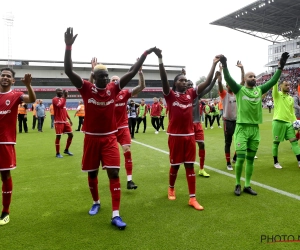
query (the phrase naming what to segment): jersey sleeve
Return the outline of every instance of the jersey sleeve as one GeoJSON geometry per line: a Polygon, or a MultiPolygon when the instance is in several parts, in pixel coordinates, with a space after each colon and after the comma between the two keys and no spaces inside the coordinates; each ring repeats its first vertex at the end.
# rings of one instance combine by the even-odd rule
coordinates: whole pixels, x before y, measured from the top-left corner
{"type": "Polygon", "coordinates": [[[278,81],[273,87],[272,92],[272,96],[274,100],[275,101],[279,96],[278,85],[278,81]]]}
{"type": "Polygon", "coordinates": [[[235,81],[230,75],[227,67],[226,67],[222,69],[224,70],[223,71],[225,80],[230,87],[230,88],[233,92],[235,94],[239,92],[239,90],[243,87],[235,82],[235,81]]]}
{"type": "Polygon", "coordinates": [[[278,81],[281,75],[282,71],[283,70],[278,69],[275,73],[273,77],[268,81],[264,84],[257,87],[261,88],[262,92],[263,95],[265,93],[274,86],[278,81]]]}

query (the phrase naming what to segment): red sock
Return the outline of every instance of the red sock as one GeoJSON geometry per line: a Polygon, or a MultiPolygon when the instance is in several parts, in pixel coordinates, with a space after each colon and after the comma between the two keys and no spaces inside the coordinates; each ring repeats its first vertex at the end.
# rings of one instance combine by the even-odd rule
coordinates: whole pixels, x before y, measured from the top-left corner
{"type": "Polygon", "coordinates": [[[296,137],[299,141],[300,137],[300,134],[299,130],[296,134],[296,137]]]}
{"type": "Polygon", "coordinates": [[[93,200],[93,201],[97,201],[99,200],[98,185],[98,180],[97,176],[96,178],[90,178],[88,175],[88,181],[89,187],[93,200]]]}
{"type": "Polygon", "coordinates": [[[230,153],[225,153],[226,162],[229,163],[230,163],[230,153]]]}
{"type": "Polygon", "coordinates": [[[127,175],[132,175],[132,168],[133,166],[132,162],[131,153],[132,152],[128,151],[124,153],[125,161],[125,167],[127,175]]]}
{"type": "Polygon", "coordinates": [[[56,148],[56,152],[57,154],[60,153],[60,139],[57,139],[56,137],[55,144],[56,148]]]}
{"type": "Polygon", "coordinates": [[[205,154],[205,149],[199,149],[199,153],[200,163],[200,168],[201,170],[204,169],[205,154]]]}
{"type": "Polygon", "coordinates": [[[12,182],[12,178],[10,177],[11,178],[2,181],[2,202],[3,208],[2,212],[9,213],[9,207],[11,202],[12,192],[13,185],[12,182]]]}
{"type": "Polygon", "coordinates": [[[174,187],[175,185],[175,183],[177,176],[178,169],[177,168],[173,168],[171,165],[169,173],[169,185],[170,187],[174,187]]]}
{"type": "Polygon", "coordinates": [[[66,150],[68,150],[70,146],[72,141],[72,137],[70,138],[68,137],[66,145],[66,150]]]}
{"type": "Polygon", "coordinates": [[[121,189],[120,185],[120,181],[119,176],[118,178],[110,179],[110,189],[112,201],[112,211],[119,210],[120,206],[121,189]]]}
{"type": "Polygon", "coordinates": [[[190,197],[194,197],[196,192],[196,179],[195,175],[194,168],[185,168],[186,172],[186,176],[188,184],[188,186],[190,197]]]}

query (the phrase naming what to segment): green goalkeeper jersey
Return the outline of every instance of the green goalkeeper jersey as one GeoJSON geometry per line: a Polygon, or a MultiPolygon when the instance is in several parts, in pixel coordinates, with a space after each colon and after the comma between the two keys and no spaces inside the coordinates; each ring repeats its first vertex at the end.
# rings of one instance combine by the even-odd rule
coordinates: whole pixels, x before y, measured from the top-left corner
{"type": "Polygon", "coordinates": [[[277,70],[273,77],[268,81],[265,84],[251,88],[246,87],[236,83],[230,75],[227,66],[223,70],[225,80],[230,87],[233,92],[236,96],[237,108],[237,123],[252,124],[262,124],[262,94],[266,93],[266,92],[276,84],[281,74],[281,70],[277,70]]]}
{"type": "Polygon", "coordinates": [[[294,109],[294,99],[288,93],[286,94],[281,91],[278,91],[278,82],[277,84],[273,86],[272,97],[273,95],[274,107],[274,111],[273,120],[278,120],[288,122],[292,122],[296,120],[297,120],[294,109]]]}

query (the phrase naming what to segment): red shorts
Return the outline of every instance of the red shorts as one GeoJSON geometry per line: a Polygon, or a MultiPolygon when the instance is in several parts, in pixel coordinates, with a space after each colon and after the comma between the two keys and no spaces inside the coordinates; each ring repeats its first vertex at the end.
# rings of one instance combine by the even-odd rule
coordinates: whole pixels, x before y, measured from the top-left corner
{"type": "Polygon", "coordinates": [[[14,144],[0,144],[0,171],[11,170],[16,168],[16,156],[14,144]]]}
{"type": "Polygon", "coordinates": [[[204,134],[203,130],[202,125],[201,123],[193,123],[194,127],[195,139],[196,142],[204,142],[204,134]]]}
{"type": "Polygon", "coordinates": [[[103,169],[108,168],[120,168],[120,156],[117,139],[115,134],[112,134],[104,136],[94,136],[85,134],[84,143],[82,163],[82,171],[88,171],[86,172],[98,170],[101,163],[103,169]]]}
{"type": "Polygon", "coordinates": [[[117,138],[117,142],[122,146],[127,145],[131,145],[131,136],[129,130],[129,128],[127,127],[119,129],[118,128],[118,132],[116,134],[117,138]]]}
{"type": "Polygon", "coordinates": [[[54,124],[55,126],[56,135],[60,135],[64,133],[72,133],[72,129],[71,125],[67,122],[68,123],[56,123],[54,124]]]}
{"type": "Polygon", "coordinates": [[[194,163],[196,158],[196,148],[195,137],[193,136],[173,136],[169,135],[168,143],[169,147],[170,155],[170,164],[173,165],[179,165],[185,163],[194,163]]]}

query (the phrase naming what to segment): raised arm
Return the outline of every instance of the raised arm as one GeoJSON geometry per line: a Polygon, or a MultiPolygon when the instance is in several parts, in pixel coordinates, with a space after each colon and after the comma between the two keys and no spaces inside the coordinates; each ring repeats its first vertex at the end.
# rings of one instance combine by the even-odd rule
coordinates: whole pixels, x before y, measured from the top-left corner
{"type": "Polygon", "coordinates": [[[242,87],[242,86],[236,83],[230,75],[227,67],[227,58],[224,56],[222,56],[220,60],[222,64],[224,75],[225,80],[227,84],[228,84],[230,88],[233,92],[234,93],[236,94],[242,87]]]}
{"type": "Polygon", "coordinates": [[[218,75],[220,75],[220,73],[221,72],[217,71],[215,72],[215,76],[212,81],[209,85],[210,86],[208,86],[198,95],[198,99],[202,98],[203,96],[210,92],[214,85],[215,85],[217,78],[218,80],[218,75]]]}
{"type": "Polygon", "coordinates": [[[217,64],[220,60],[220,57],[223,55],[218,55],[213,59],[213,63],[211,68],[209,74],[208,74],[206,79],[205,82],[202,83],[198,85],[197,92],[199,96],[204,90],[212,81],[214,71],[217,64]]]}
{"type": "Polygon", "coordinates": [[[155,48],[154,52],[157,56],[159,61],[159,67],[160,75],[163,87],[163,92],[166,96],[167,95],[170,93],[170,86],[168,81],[166,72],[163,64],[162,57],[162,51],[160,49],[156,48],[155,48]]]}
{"type": "Polygon", "coordinates": [[[120,78],[120,88],[124,88],[129,82],[137,73],[142,66],[147,56],[147,55],[152,53],[156,47],[154,47],[147,50],[141,55],[139,59],[130,69],[127,73],[120,78]]]}
{"type": "Polygon", "coordinates": [[[278,64],[278,68],[277,70],[271,79],[264,84],[258,87],[262,88],[261,89],[263,94],[265,93],[277,83],[281,75],[283,69],[289,56],[289,54],[288,52],[284,52],[282,55],[280,60],[278,64]]]}
{"type": "Polygon", "coordinates": [[[94,78],[93,80],[94,69],[97,64],[97,58],[95,57],[93,57],[91,61],[91,67],[92,67],[90,76],[89,81],[89,82],[93,83],[94,81],[93,82],[94,78]]]}
{"type": "Polygon", "coordinates": [[[68,76],[73,85],[77,88],[81,88],[83,83],[81,77],[74,72],[73,69],[73,65],[71,55],[72,46],[77,36],[77,33],[74,37],[73,34],[73,28],[69,27],[65,33],[65,41],[66,47],[64,61],[64,66],[66,75],[68,76]]]}
{"type": "MultiPolygon", "coordinates": [[[[146,86],[145,87],[145,83],[144,76],[142,71],[142,67],[140,67],[139,72],[139,82],[138,86],[134,87],[132,91],[132,96],[134,96],[141,92],[146,86]]],[[[139,59],[138,57],[137,62],[139,59]]]]}
{"type": "Polygon", "coordinates": [[[32,79],[31,74],[25,74],[25,75],[21,80],[24,84],[27,89],[28,93],[27,96],[25,93],[22,97],[22,100],[26,103],[30,103],[35,102],[36,98],[35,92],[34,91],[31,85],[31,81],[32,79]]]}
{"type": "Polygon", "coordinates": [[[244,86],[245,84],[245,75],[244,68],[241,62],[241,61],[238,60],[237,63],[237,65],[235,65],[241,69],[241,81],[240,85],[244,86]]]}
{"type": "Polygon", "coordinates": [[[222,78],[222,74],[223,68],[221,63],[219,63],[219,69],[220,75],[218,75],[218,85],[219,93],[222,93],[224,89],[223,90],[222,78]]]}
{"type": "Polygon", "coordinates": [[[275,97],[276,99],[279,95],[278,86],[278,82],[273,86],[272,93],[273,98],[275,101],[275,97]]]}

